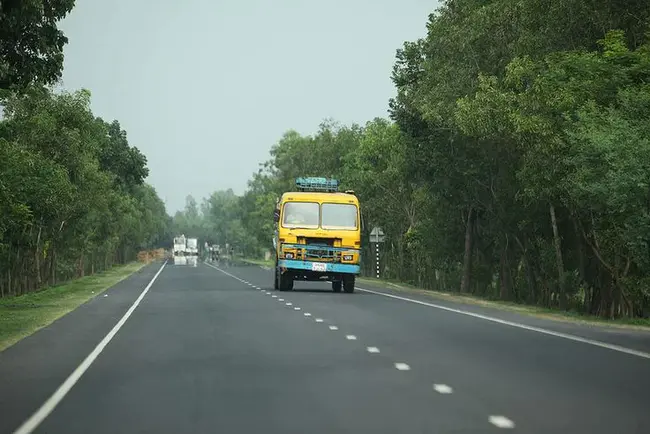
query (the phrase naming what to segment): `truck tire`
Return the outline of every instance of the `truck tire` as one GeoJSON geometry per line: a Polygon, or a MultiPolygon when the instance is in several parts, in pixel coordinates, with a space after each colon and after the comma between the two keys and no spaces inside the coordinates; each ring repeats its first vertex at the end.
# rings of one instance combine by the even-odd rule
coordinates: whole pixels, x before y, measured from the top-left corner
{"type": "Polygon", "coordinates": [[[276,264],[274,275],[274,290],[278,290],[279,288],[279,274],[277,265],[276,264]]]}
{"type": "Polygon", "coordinates": [[[338,293],[342,292],[341,291],[342,286],[342,282],[340,281],[332,281],[332,288],[333,292],[338,293]]]}
{"type": "Polygon", "coordinates": [[[277,282],[278,280],[278,286],[280,291],[291,291],[293,288],[293,276],[292,276],[288,273],[283,274],[279,272],[278,273],[277,272],[278,276],[277,282]]]}
{"type": "Polygon", "coordinates": [[[353,274],[352,276],[346,277],[344,278],[343,283],[343,287],[345,292],[348,293],[353,293],[355,288],[355,277],[353,274]]]}

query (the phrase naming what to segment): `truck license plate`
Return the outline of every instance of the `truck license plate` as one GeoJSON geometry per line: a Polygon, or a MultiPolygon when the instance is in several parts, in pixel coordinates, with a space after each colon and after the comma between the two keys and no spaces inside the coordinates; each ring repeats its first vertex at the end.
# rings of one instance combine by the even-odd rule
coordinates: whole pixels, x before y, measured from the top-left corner
{"type": "Polygon", "coordinates": [[[312,271],[314,271],[325,272],[327,269],[327,264],[325,263],[313,263],[312,266],[312,271]]]}

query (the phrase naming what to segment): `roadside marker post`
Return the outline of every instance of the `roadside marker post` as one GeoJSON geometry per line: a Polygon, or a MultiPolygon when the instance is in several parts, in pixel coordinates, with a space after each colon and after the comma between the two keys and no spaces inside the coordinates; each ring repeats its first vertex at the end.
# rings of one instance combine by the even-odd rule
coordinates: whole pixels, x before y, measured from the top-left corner
{"type": "Polygon", "coordinates": [[[371,245],[374,245],[376,254],[375,253],[376,267],[376,278],[379,279],[380,277],[380,250],[379,245],[385,241],[385,235],[383,231],[380,227],[374,227],[370,234],[370,239],[371,245]]]}

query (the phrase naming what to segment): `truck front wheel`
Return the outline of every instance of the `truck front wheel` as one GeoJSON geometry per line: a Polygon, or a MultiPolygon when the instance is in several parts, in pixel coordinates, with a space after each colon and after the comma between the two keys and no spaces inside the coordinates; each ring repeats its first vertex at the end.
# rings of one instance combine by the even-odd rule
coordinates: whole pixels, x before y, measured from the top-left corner
{"type": "Polygon", "coordinates": [[[293,288],[293,283],[294,283],[292,275],[288,273],[284,273],[284,275],[278,270],[276,271],[277,275],[277,279],[276,279],[278,287],[280,291],[291,291],[293,288]]]}
{"type": "Polygon", "coordinates": [[[345,292],[348,293],[353,293],[355,288],[355,276],[353,275],[351,276],[346,276],[343,281],[343,287],[345,292]]]}
{"type": "Polygon", "coordinates": [[[332,288],[333,292],[337,293],[341,292],[342,284],[342,282],[340,281],[332,281],[332,288]]]}

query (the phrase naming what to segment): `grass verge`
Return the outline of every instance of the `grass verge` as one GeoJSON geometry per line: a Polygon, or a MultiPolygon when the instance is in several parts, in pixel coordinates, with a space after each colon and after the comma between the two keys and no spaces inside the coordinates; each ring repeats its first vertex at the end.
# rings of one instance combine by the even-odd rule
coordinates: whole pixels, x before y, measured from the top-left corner
{"type": "Polygon", "coordinates": [[[518,313],[545,319],[556,321],[589,325],[604,326],[632,330],[650,331],[650,319],[636,318],[632,319],[628,318],[610,320],[582,314],[578,312],[567,312],[554,309],[519,304],[511,302],[489,300],[475,296],[421,289],[404,283],[395,283],[383,280],[371,278],[358,278],[357,281],[400,292],[421,295],[435,299],[480,306],[518,313]]]}
{"type": "Polygon", "coordinates": [[[146,264],[135,262],[122,266],[117,266],[105,272],[81,278],[34,293],[27,294],[20,296],[0,299],[0,351],[2,351],[15,343],[48,325],[132,274],[142,268],[146,264]]]}
{"type": "MultiPolygon", "coordinates": [[[[568,312],[535,306],[525,305],[510,302],[490,300],[476,296],[462,295],[456,293],[426,290],[407,284],[372,278],[366,278],[358,277],[357,282],[370,284],[375,286],[393,290],[407,294],[422,295],[434,299],[474,305],[523,314],[549,320],[588,325],[604,326],[632,330],[650,331],[650,319],[637,318],[633,319],[622,319],[610,320],[587,315],[577,312],[568,312]]],[[[273,260],[267,261],[256,259],[243,259],[243,262],[273,268],[273,260]]]]}
{"type": "Polygon", "coordinates": [[[246,259],[242,259],[243,262],[251,264],[263,266],[268,267],[273,267],[274,265],[274,261],[272,260],[268,260],[252,259],[248,259],[244,258],[246,259]]]}

